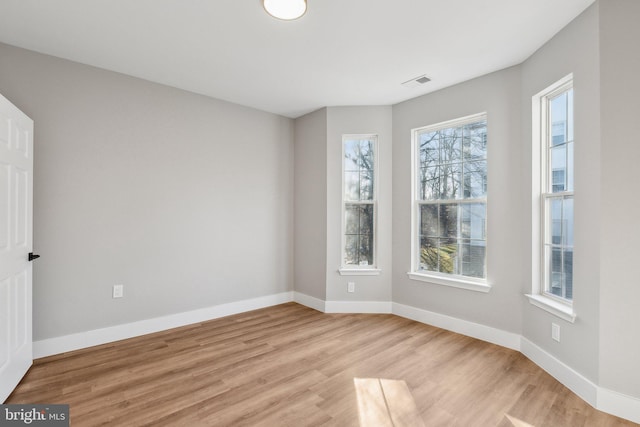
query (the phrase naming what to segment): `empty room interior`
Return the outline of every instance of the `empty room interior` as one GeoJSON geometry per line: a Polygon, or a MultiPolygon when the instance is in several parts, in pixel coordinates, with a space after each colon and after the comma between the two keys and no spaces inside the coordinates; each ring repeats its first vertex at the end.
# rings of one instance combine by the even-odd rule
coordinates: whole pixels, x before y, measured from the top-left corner
{"type": "Polygon", "coordinates": [[[148,0],[140,2],[0,0],[0,404],[11,405],[68,405],[71,425],[432,426],[619,426],[640,424],[640,329],[639,242],[640,86],[640,0],[441,0],[286,0],[242,1],[148,0]]]}

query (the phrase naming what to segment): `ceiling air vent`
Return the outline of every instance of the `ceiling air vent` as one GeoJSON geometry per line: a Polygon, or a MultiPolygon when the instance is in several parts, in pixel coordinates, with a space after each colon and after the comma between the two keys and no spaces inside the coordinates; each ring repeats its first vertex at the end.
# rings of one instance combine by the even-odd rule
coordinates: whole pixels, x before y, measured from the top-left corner
{"type": "Polygon", "coordinates": [[[431,79],[427,77],[425,76],[427,75],[422,75],[402,83],[403,86],[411,88],[420,86],[430,81],[431,81],[431,79]]]}

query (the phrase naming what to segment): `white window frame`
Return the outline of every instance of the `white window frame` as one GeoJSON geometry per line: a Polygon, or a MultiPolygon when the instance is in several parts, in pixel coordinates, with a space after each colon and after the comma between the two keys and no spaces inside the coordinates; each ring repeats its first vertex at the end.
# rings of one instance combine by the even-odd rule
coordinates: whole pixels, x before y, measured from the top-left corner
{"type": "Polygon", "coordinates": [[[343,276],[358,275],[363,276],[378,275],[382,272],[378,267],[378,212],[379,170],[379,139],[377,134],[345,134],[342,136],[341,159],[341,177],[342,181],[341,210],[341,266],[338,271],[343,276]],[[373,193],[372,200],[364,201],[353,201],[345,199],[346,188],[345,173],[345,143],[351,140],[369,140],[373,141],[374,149],[373,193]],[[346,231],[345,214],[347,205],[373,205],[373,265],[350,265],[345,264],[346,252],[346,231]]]}
{"type": "Polygon", "coordinates": [[[569,74],[532,97],[532,185],[534,204],[532,214],[533,225],[532,242],[532,280],[531,293],[526,295],[532,305],[537,307],[571,323],[575,322],[576,314],[573,307],[573,300],[568,300],[554,295],[547,291],[548,283],[545,249],[546,236],[552,226],[547,209],[547,199],[552,198],[573,197],[574,191],[568,191],[552,193],[548,191],[552,173],[550,169],[550,160],[548,155],[550,142],[549,131],[551,125],[549,117],[549,101],[556,96],[573,88],[573,74],[569,74]]]}
{"type": "MultiPolygon", "coordinates": [[[[419,160],[418,135],[425,132],[446,129],[480,121],[487,120],[487,112],[480,113],[423,127],[412,129],[411,134],[412,144],[411,157],[411,183],[412,205],[411,236],[411,271],[407,273],[410,279],[484,293],[489,292],[491,288],[487,274],[485,278],[477,278],[473,277],[420,270],[420,241],[419,236],[420,206],[424,201],[419,200],[419,186],[418,182],[419,160]]],[[[471,199],[457,199],[450,202],[458,204],[481,202],[485,204],[485,213],[488,199],[486,193],[484,197],[471,199]]],[[[485,230],[485,247],[489,248],[488,234],[485,230]]],[[[487,270],[488,250],[485,254],[485,273],[487,270]]],[[[437,203],[447,203],[446,199],[437,203]]]]}

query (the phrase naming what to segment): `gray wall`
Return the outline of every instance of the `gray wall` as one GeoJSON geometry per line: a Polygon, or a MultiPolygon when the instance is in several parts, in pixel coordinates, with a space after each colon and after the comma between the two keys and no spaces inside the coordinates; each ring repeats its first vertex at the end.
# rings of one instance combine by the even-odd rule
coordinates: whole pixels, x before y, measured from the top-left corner
{"type": "Polygon", "coordinates": [[[523,191],[521,168],[523,146],[520,142],[520,85],[520,68],[513,67],[392,106],[393,108],[393,301],[423,309],[517,333],[521,331],[521,316],[523,300],[522,286],[523,246],[523,218],[526,214],[519,200],[523,191]],[[493,288],[487,294],[411,280],[407,275],[411,268],[411,129],[483,112],[488,115],[488,168],[487,235],[488,247],[487,262],[488,280],[493,288]]]}
{"type": "Polygon", "coordinates": [[[326,268],[327,282],[327,301],[391,301],[391,272],[392,262],[391,255],[392,225],[391,193],[392,171],[392,110],[389,105],[379,107],[328,107],[326,148],[327,154],[327,197],[326,201],[327,219],[327,264],[326,268]],[[341,209],[342,197],[342,138],[343,134],[378,134],[378,182],[377,245],[377,262],[381,273],[377,276],[342,276],[337,272],[341,265],[342,227],[341,209]],[[347,282],[355,282],[355,293],[347,293],[347,282]]]}
{"type": "Polygon", "coordinates": [[[38,340],[292,290],[293,152],[293,120],[106,71],[0,44],[0,92],[35,120],[34,249],[43,256],[34,265],[34,340],[38,340]],[[111,299],[111,285],[124,284],[124,299],[111,299]]]}
{"type": "Polygon", "coordinates": [[[638,48],[640,33],[638,22],[640,15],[640,3],[636,0],[609,0],[600,2],[601,91],[602,178],[600,235],[601,239],[600,294],[600,386],[640,398],[640,309],[640,290],[638,274],[640,231],[640,219],[639,182],[640,144],[638,138],[640,134],[640,83],[638,79],[640,72],[640,54],[638,48]]]}
{"type": "Polygon", "coordinates": [[[295,119],[295,263],[295,291],[326,301],[391,301],[391,156],[392,152],[391,135],[391,106],[370,107],[328,107],[295,119]],[[338,271],[341,265],[341,248],[342,158],[342,138],[343,134],[377,134],[379,147],[379,182],[377,254],[381,274],[376,276],[341,276],[338,271]],[[347,293],[347,282],[356,282],[356,293],[347,293]]]}
{"type": "Polygon", "coordinates": [[[326,207],[327,189],[326,149],[327,131],[327,109],[323,109],[310,113],[295,120],[295,190],[294,195],[295,203],[294,227],[295,245],[294,268],[295,291],[326,301],[327,222],[327,211],[326,207]]]}
{"type": "Polygon", "coordinates": [[[600,169],[599,165],[600,147],[600,107],[598,17],[598,4],[589,8],[522,64],[522,144],[526,149],[522,152],[525,181],[522,202],[528,208],[521,221],[529,237],[525,242],[522,293],[531,293],[532,277],[539,266],[532,262],[538,251],[538,240],[532,237],[532,214],[538,210],[538,206],[530,196],[534,178],[532,166],[532,97],[563,77],[573,72],[574,79],[575,119],[575,205],[574,307],[577,317],[574,325],[526,303],[523,312],[523,336],[533,342],[594,382],[598,381],[598,351],[599,321],[598,304],[600,248],[598,231],[600,227],[600,169]],[[551,322],[561,325],[561,343],[551,340],[551,322]]]}

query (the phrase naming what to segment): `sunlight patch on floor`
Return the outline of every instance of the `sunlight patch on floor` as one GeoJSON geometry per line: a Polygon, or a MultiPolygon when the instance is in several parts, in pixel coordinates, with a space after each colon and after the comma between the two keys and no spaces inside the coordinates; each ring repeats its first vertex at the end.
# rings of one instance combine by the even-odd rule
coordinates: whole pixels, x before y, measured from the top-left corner
{"type": "Polygon", "coordinates": [[[354,378],[354,384],[357,396],[360,427],[374,426],[379,427],[396,427],[407,426],[424,427],[425,425],[421,418],[413,397],[405,381],[374,378],[354,378]]]}
{"type": "Polygon", "coordinates": [[[511,416],[507,414],[505,414],[505,416],[511,423],[514,427],[536,427],[519,419],[511,416]]]}

